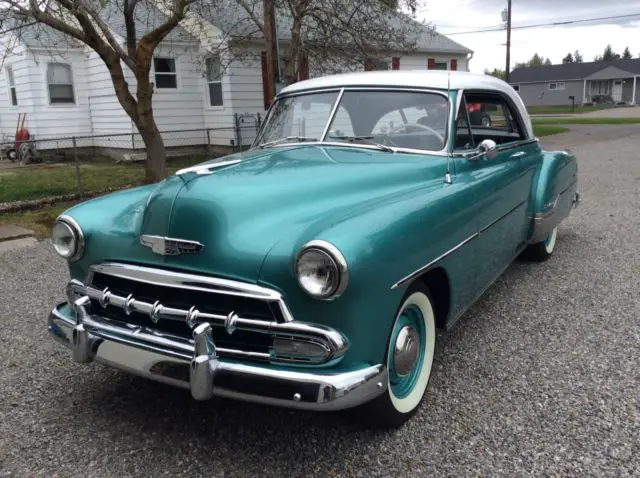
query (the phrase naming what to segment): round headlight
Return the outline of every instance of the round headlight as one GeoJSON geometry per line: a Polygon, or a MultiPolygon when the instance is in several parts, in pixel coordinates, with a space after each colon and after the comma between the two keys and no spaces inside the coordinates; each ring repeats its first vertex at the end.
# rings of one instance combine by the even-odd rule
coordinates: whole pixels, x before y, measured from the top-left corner
{"type": "Polygon", "coordinates": [[[315,298],[324,299],[331,299],[339,297],[345,291],[348,280],[347,264],[339,250],[332,245],[323,241],[313,241],[303,247],[296,261],[296,274],[298,282],[305,292],[315,298]]]}
{"type": "Polygon", "coordinates": [[[54,248],[59,255],[70,261],[77,260],[82,254],[84,247],[84,240],[81,229],[74,219],[66,217],[61,217],[56,220],[52,229],[52,241],[54,248]]]}

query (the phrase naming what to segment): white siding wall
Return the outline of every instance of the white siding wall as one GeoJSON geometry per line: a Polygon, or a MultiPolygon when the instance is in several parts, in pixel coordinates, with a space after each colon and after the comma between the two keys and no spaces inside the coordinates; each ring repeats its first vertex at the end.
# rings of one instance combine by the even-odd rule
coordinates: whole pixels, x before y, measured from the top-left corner
{"type": "MultiPolygon", "coordinates": [[[[34,128],[33,133],[39,137],[55,137],[86,136],[92,134],[91,124],[89,112],[89,89],[85,54],[80,51],[66,51],[63,57],[53,57],[46,53],[34,53],[30,62],[30,74],[34,108],[34,112],[31,116],[34,128]],[[72,68],[75,104],[50,104],[47,82],[47,65],[52,62],[68,63],[72,68]]],[[[44,143],[37,146],[41,149],[48,149],[48,144],[44,143]]],[[[63,147],[58,145],[51,145],[51,147],[63,147]]]]}
{"type": "Polygon", "coordinates": [[[131,120],[122,107],[117,99],[109,71],[104,63],[96,53],[91,50],[86,61],[87,78],[90,92],[88,97],[92,130],[92,135],[122,135],[111,137],[96,137],[93,142],[94,146],[121,148],[129,147],[131,143],[130,135],[134,130],[131,120]]]}
{"type": "Polygon", "coordinates": [[[261,49],[255,46],[247,58],[240,62],[232,63],[228,68],[227,73],[232,99],[232,107],[229,120],[233,125],[233,114],[238,114],[241,119],[241,133],[243,145],[249,145],[255,138],[254,127],[256,115],[260,114],[263,119],[265,113],[260,55],[261,49]]]}
{"type": "Polygon", "coordinates": [[[447,69],[451,69],[451,64],[450,60],[454,58],[457,59],[457,71],[468,71],[468,62],[465,55],[443,54],[439,53],[437,54],[419,53],[421,54],[416,54],[400,56],[400,70],[427,70],[428,59],[433,58],[438,63],[443,62],[447,62],[447,69]]]}
{"type": "MultiPolygon", "coordinates": [[[[34,110],[33,103],[33,98],[30,86],[32,81],[29,60],[26,56],[26,51],[23,45],[17,45],[5,60],[0,71],[0,140],[14,141],[15,132],[19,113],[27,113],[27,121],[25,125],[29,131],[33,131],[30,121],[34,110]],[[11,102],[7,70],[8,65],[12,67],[18,102],[18,106],[13,106],[11,102]]],[[[0,40],[3,44],[7,44],[4,40],[0,40]]]]}
{"type": "MultiPolygon", "coordinates": [[[[160,57],[174,58],[176,62],[177,77],[177,89],[155,88],[153,96],[153,107],[156,124],[161,132],[168,132],[163,135],[166,147],[196,145],[206,144],[205,121],[205,82],[199,60],[200,56],[199,49],[173,46],[162,46],[157,49],[155,56],[160,57]]],[[[137,81],[130,70],[126,69],[126,76],[131,92],[135,95],[137,81]]],[[[140,136],[136,134],[136,147],[141,141],[140,136]]],[[[155,82],[152,68],[151,81],[155,82]]]]}

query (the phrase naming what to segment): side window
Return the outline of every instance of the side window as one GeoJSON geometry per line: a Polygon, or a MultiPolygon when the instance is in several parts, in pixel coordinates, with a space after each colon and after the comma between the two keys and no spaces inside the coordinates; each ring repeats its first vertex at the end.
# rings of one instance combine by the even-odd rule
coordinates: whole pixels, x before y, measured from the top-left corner
{"type": "Polygon", "coordinates": [[[399,110],[394,110],[388,113],[387,113],[379,119],[374,127],[371,132],[371,134],[387,134],[396,129],[405,123],[405,122],[399,110]]]}
{"type": "Polygon", "coordinates": [[[516,113],[505,99],[498,95],[484,94],[466,94],[458,114],[456,146],[462,148],[474,147],[485,139],[493,139],[498,145],[525,139],[525,135],[516,113]],[[462,106],[466,103],[466,113],[462,106]]]}

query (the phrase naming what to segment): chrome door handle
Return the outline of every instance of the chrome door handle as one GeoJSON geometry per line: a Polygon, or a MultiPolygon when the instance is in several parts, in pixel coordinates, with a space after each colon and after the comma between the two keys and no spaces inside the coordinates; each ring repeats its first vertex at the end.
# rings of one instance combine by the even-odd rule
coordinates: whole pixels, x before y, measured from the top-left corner
{"type": "Polygon", "coordinates": [[[513,154],[508,158],[512,159],[521,158],[527,156],[527,153],[525,152],[518,152],[513,154]]]}

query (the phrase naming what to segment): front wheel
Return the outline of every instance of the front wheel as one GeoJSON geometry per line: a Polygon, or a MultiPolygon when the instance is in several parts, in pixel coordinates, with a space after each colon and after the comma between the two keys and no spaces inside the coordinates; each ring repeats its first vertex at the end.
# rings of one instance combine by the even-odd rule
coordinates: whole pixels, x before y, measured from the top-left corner
{"type": "Polygon", "coordinates": [[[554,252],[557,238],[557,225],[547,236],[543,241],[531,245],[526,248],[523,254],[523,257],[528,260],[539,262],[545,261],[550,258],[553,253],[554,252]]]}
{"type": "Polygon", "coordinates": [[[431,373],[436,339],[435,319],[432,302],[425,287],[412,287],[405,295],[394,321],[388,341],[385,361],[388,373],[388,382],[386,392],[372,401],[363,405],[357,410],[360,420],[363,424],[379,428],[396,428],[402,425],[417,411],[426,390],[431,373]]]}

